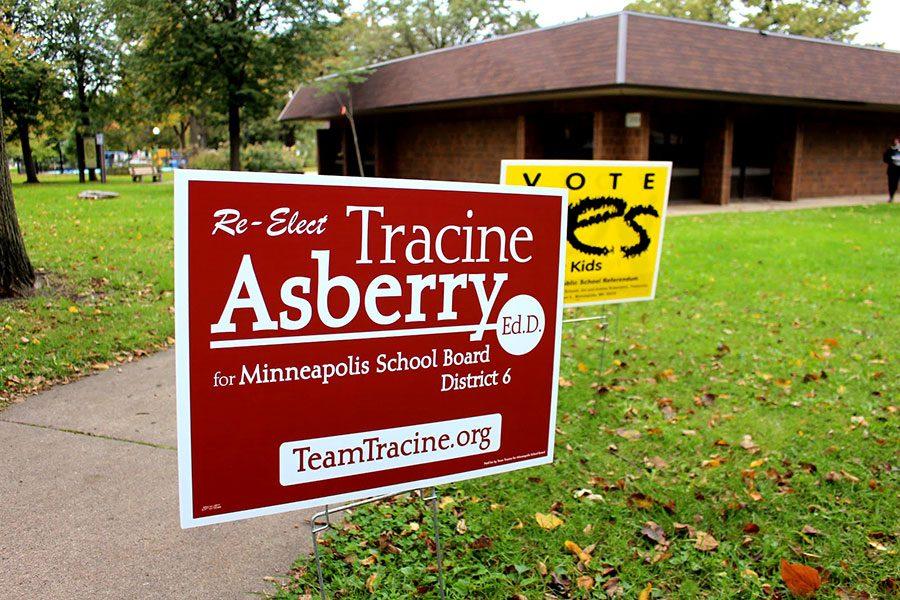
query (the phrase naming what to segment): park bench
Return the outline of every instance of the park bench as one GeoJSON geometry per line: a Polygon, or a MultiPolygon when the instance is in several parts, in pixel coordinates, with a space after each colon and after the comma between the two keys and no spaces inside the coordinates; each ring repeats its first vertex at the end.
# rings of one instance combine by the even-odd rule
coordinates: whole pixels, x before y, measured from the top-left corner
{"type": "Polygon", "coordinates": [[[133,182],[142,181],[143,176],[151,176],[153,182],[162,181],[162,172],[157,167],[150,165],[137,165],[129,167],[129,172],[133,182]]]}

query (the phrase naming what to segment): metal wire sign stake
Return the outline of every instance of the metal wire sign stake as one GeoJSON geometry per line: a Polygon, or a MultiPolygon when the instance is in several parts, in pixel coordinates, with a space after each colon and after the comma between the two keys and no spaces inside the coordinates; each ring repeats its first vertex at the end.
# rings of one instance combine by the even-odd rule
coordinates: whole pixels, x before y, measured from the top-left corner
{"type": "MultiPolygon", "coordinates": [[[[387,494],[349,503],[335,507],[325,506],[324,510],[315,514],[310,521],[311,538],[314,551],[320,599],[327,600],[327,595],[318,540],[319,534],[333,527],[331,520],[331,515],[390,498],[399,494],[387,494]]],[[[440,541],[439,528],[438,497],[436,487],[432,487],[429,495],[425,496],[425,489],[417,491],[425,503],[430,501],[433,523],[439,595],[441,600],[445,600],[446,596],[444,578],[442,549],[440,541]]],[[[407,493],[415,494],[416,490],[407,493]]]]}

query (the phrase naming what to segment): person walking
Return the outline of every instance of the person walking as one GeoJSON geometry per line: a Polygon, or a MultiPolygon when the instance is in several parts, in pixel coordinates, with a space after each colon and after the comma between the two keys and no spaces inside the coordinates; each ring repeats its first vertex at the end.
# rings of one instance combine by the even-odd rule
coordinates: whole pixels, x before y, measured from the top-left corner
{"type": "Polygon", "coordinates": [[[900,181],[900,137],[895,137],[892,146],[885,151],[883,156],[883,160],[887,165],[888,186],[889,198],[888,202],[892,203],[900,181]]]}

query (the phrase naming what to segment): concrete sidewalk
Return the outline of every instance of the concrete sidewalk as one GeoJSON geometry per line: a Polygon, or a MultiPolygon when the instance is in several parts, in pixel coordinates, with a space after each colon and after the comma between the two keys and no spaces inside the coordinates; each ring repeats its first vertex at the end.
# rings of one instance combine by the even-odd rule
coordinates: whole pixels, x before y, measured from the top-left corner
{"type": "Polygon", "coordinates": [[[887,203],[887,194],[881,195],[855,196],[842,196],[802,199],[792,202],[763,199],[734,200],[725,206],[706,204],[694,201],[670,201],[667,211],[667,216],[675,216],[739,212],[755,212],[776,211],[853,206],[860,206],[887,203]]]}
{"type": "Polygon", "coordinates": [[[7,599],[158,599],[245,598],[272,588],[262,577],[282,575],[298,555],[311,549],[306,521],[310,512],[297,512],[182,531],[178,523],[174,380],[174,352],[168,351],[44,392],[0,413],[0,597],[7,599]]]}

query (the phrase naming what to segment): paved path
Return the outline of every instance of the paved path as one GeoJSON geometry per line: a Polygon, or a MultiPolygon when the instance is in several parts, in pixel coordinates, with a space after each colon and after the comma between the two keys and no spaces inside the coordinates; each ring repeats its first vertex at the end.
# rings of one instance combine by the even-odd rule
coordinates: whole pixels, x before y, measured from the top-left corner
{"type": "Polygon", "coordinates": [[[887,195],[875,195],[873,196],[846,196],[803,199],[793,202],[769,200],[736,200],[725,206],[713,205],[690,201],[671,201],[667,211],[667,216],[672,216],[706,214],[730,212],[756,212],[838,207],[868,205],[886,203],[887,195]]]}
{"type": "Polygon", "coordinates": [[[182,531],[178,525],[174,381],[174,352],[169,351],[39,394],[0,413],[0,598],[11,599],[216,599],[245,598],[272,588],[262,577],[282,574],[299,554],[310,549],[306,521],[310,513],[298,512],[182,531]]]}

